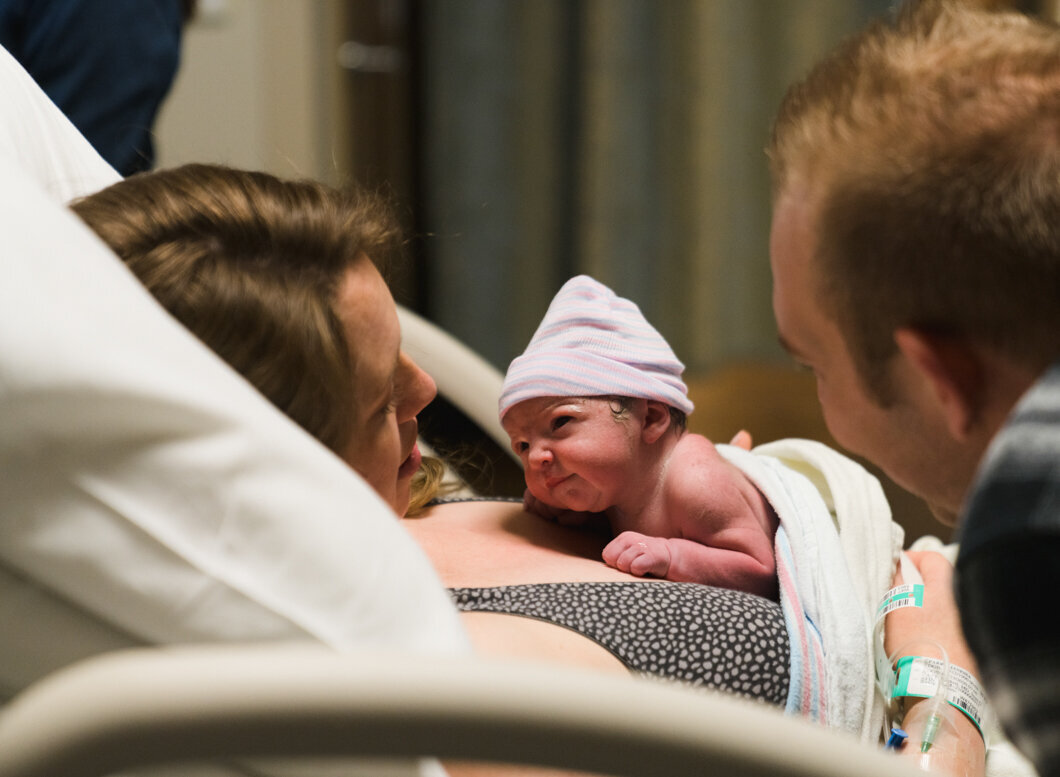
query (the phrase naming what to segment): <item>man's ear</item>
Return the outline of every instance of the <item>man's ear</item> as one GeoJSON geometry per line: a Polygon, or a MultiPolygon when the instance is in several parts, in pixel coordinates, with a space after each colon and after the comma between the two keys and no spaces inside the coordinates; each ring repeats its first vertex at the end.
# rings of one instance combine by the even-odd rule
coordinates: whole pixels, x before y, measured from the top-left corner
{"type": "Polygon", "coordinates": [[[982,409],[983,393],[983,366],[976,351],[960,338],[930,334],[915,328],[903,328],[895,331],[894,339],[899,350],[906,359],[927,382],[942,411],[951,434],[958,440],[965,439],[978,419],[982,409]]]}
{"type": "Polygon", "coordinates": [[[647,443],[655,443],[669,429],[672,421],[669,406],[661,401],[653,400],[645,400],[646,406],[642,431],[643,440],[647,443]]]}

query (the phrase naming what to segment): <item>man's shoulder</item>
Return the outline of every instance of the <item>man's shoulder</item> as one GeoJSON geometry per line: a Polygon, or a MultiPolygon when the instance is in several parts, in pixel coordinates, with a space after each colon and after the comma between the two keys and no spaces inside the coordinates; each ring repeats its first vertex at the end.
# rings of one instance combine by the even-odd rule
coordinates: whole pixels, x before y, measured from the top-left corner
{"type": "Polygon", "coordinates": [[[991,444],[981,464],[967,504],[961,527],[962,555],[971,553],[983,546],[1006,535],[1043,531],[1060,533],[1060,362],[1057,362],[1029,389],[1014,408],[1009,418],[991,444]]]}

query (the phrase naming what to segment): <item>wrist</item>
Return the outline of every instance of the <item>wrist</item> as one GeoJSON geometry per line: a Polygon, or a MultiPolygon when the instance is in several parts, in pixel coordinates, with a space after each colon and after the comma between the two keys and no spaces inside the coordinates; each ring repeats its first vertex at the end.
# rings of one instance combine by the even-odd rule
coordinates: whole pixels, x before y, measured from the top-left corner
{"type": "Polygon", "coordinates": [[[924,771],[954,775],[981,775],[985,772],[986,745],[974,723],[965,715],[949,704],[934,705],[931,698],[907,697],[902,701],[904,715],[902,727],[909,736],[901,752],[905,757],[913,759],[917,766],[924,771]],[[930,742],[925,748],[925,740],[930,742]]]}
{"type": "Polygon", "coordinates": [[[941,659],[918,656],[903,656],[895,662],[896,673],[892,697],[904,701],[908,707],[914,699],[934,699],[937,703],[927,705],[937,709],[941,706],[951,706],[966,717],[985,741],[985,729],[988,723],[987,717],[989,713],[985,694],[976,677],[970,672],[962,667],[950,664],[941,659]]]}

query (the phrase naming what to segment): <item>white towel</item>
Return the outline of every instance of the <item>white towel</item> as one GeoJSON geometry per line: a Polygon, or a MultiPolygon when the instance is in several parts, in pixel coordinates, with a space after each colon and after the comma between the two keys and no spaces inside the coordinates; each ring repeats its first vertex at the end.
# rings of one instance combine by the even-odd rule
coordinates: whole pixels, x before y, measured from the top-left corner
{"type": "MultiPolygon", "coordinates": [[[[778,514],[777,560],[782,602],[792,647],[792,681],[787,710],[854,734],[869,744],[878,744],[883,731],[884,703],[874,684],[872,636],[876,608],[893,581],[904,538],[903,528],[894,523],[880,483],[857,463],[819,442],[787,439],[756,447],[751,453],[729,446],[718,446],[719,451],[743,471],[765,495],[778,514]],[[790,576],[792,599],[785,599],[785,574],[790,576]]],[[[1009,743],[993,720],[986,764],[986,777],[1035,777],[1033,766],[1009,743]]],[[[953,563],[957,548],[932,537],[922,537],[910,549],[939,551],[953,563]]]]}
{"type": "Polygon", "coordinates": [[[774,507],[781,523],[778,532],[778,574],[790,574],[791,589],[786,597],[782,578],[782,602],[792,638],[793,668],[793,692],[789,699],[789,710],[804,713],[809,703],[812,716],[831,726],[850,732],[868,743],[878,741],[882,730],[884,709],[873,682],[872,622],[876,607],[892,581],[905,533],[893,520],[879,481],[858,464],[819,442],[789,439],[760,446],[750,453],[727,445],[718,449],[753,481],[774,507]],[[803,650],[808,638],[821,646],[821,665],[803,650]]]}

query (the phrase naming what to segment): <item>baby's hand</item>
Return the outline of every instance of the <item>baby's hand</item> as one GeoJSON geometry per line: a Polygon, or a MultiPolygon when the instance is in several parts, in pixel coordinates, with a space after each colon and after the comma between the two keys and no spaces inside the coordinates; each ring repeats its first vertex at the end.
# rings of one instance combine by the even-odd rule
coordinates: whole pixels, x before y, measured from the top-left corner
{"type": "Polygon", "coordinates": [[[649,576],[665,578],[669,570],[671,559],[669,547],[665,539],[646,535],[626,530],[612,540],[603,550],[603,560],[610,566],[637,576],[649,576]]]}
{"type": "Polygon", "coordinates": [[[601,514],[597,513],[575,511],[554,507],[537,498],[527,489],[524,493],[523,507],[525,511],[565,526],[584,526],[597,521],[601,514]]]}
{"type": "Polygon", "coordinates": [[[536,498],[528,488],[524,492],[523,507],[524,511],[551,520],[555,520],[555,509],[536,498]]]}

